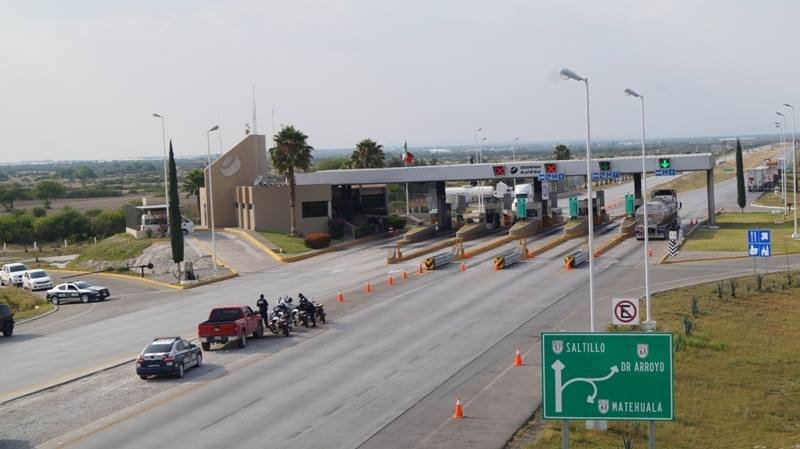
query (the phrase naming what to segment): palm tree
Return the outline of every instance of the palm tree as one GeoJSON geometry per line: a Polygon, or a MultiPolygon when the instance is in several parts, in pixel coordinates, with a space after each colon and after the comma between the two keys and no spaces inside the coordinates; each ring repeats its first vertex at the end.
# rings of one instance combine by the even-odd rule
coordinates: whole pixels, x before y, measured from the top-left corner
{"type": "Polygon", "coordinates": [[[306,172],[310,170],[313,156],[311,154],[313,147],[308,145],[306,141],[307,135],[289,125],[282,128],[274,137],[275,146],[269,150],[273,166],[278,172],[285,176],[289,187],[290,231],[290,236],[297,236],[296,226],[295,205],[296,196],[295,193],[295,170],[298,169],[306,172]]]}
{"type": "Polygon", "coordinates": [[[380,168],[384,166],[385,155],[382,149],[382,145],[377,144],[376,142],[370,139],[364,139],[356,145],[355,149],[351,155],[349,163],[349,167],[358,169],[365,168],[380,168]]]}
{"type": "Polygon", "coordinates": [[[187,200],[191,195],[195,195],[197,200],[198,214],[200,210],[200,188],[204,187],[204,169],[196,168],[186,174],[182,186],[183,189],[186,193],[187,200]]]}

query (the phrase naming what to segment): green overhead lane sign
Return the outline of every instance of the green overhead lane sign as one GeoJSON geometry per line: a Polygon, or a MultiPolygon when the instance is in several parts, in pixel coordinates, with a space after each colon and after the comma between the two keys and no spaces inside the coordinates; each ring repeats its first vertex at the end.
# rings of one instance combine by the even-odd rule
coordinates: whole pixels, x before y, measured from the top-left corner
{"type": "Polygon", "coordinates": [[[599,167],[601,171],[607,171],[611,170],[611,161],[599,161],[599,167]]]}
{"type": "Polygon", "coordinates": [[[667,169],[671,168],[671,164],[670,159],[666,158],[659,158],[659,168],[663,169],[667,169]]]}
{"type": "Polygon", "coordinates": [[[659,333],[541,333],[543,414],[545,419],[636,420],[672,420],[674,416],[673,397],[673,372],[672,335],[659,333]]]}

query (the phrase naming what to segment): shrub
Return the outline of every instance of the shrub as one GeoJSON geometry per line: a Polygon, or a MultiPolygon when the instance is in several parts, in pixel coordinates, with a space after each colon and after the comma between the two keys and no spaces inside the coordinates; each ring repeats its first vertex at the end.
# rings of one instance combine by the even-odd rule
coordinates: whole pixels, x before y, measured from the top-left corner
{"type": "Polygon", "coordinates": [[[63,239],[76,240],[85,240],[88,236],[91,230],[89,219],[75,209],[66,208],[60,212],[44,217],[35,222],[34,231],[40,241],[47,241],[51,242],[63,239]]]}
{"type": "Polygon", "coordinates": [[[92,218],[91,223],[91,232],[94,236],[101,237],[106,237],[120,233],[125,232],[125,217],[124,212],[120,209],[115,210],[107,210],[101,212],[92,218]]]}
{"type": "Polygon", "coordinates": [[[325,248],[329,246],[332,239],[331,235],[326,233],[311,233],[304,238],[304,242],[307,247],[314,249],[318,249],[325,248]]]}
{"type": "Polygon", "coordinates": [[[354,235],[355,239],[374,234],[374,225],[370,224],[366,224],[355,227],[354,235]]]}
{"type": "Polygon", "coordinates": [[[387,226],[390,226],[397,230],[405,228],[407,222],[406,218],[395,216],[390,216],[386,218],[385,222],[387,226]]]}
{"type": "Polygon", "coordinates": [[[44,217],[47,213],[46,209],[38,206],[33,208],[31,212],[33,216],[33,217],[37,218],[44,217]]]}

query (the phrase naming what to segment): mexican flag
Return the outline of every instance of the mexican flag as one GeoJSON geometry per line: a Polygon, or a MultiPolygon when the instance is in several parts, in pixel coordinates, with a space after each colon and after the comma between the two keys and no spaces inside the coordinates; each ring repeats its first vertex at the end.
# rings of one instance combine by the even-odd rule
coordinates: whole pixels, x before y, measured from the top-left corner
{"type": "Polygon", "coordinates": [[[412,164],[414,159],[414,155],[408,151],[407,146],[407,142],[404,142],[402,157],[404,164],[408,165],[412,164]]]}

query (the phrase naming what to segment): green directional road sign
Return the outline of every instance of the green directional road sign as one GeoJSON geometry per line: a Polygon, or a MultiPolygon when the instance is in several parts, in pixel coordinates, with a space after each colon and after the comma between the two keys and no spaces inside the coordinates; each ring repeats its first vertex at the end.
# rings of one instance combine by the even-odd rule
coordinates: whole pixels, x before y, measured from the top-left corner
{"type": "Polygon", "coordinates": [[[671,164],[670,159],[666,158],[659,158],[659,168],[663,169],[667,169],[671,168],[671,164]]]}
{"type": "Polygon", "coordinates": [[[599,161],[599,169],[602,171],[607,171],[611,170],[611,162],[609,161],[599,161]]]}
{"type": "Polygon", "coordinates": [[[673,420],[673,376],[672,335],[657,333],[541,333],[543,417],[547,419],[656,420],[673,420]]]}

